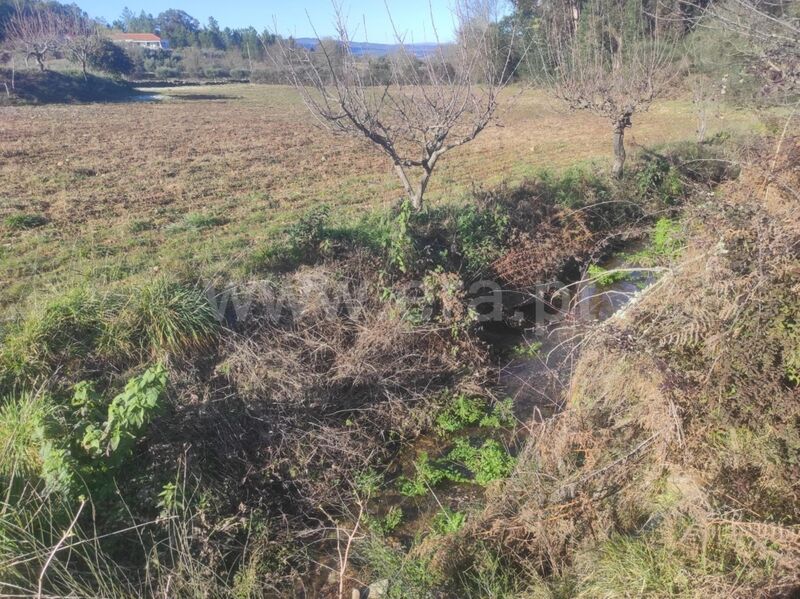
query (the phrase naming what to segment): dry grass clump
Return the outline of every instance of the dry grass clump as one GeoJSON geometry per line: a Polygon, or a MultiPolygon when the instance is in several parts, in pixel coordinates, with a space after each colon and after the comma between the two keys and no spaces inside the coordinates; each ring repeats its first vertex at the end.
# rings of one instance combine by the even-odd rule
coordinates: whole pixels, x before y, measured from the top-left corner
{"type": "Polygon", "coordinates": [[[784,140],[780,160],[764,159],[763,149],[751,149],[750,158],[763,156],[747,169],[742,181],[725,185],[713,200],[691,208],[684,217],[690,241],[679,264],[638,302],[600,329],[586,345],[568,393],[566,411],[540,426],[523,452],[515,475],[490,499],[484,513],[465,534],[457,568],[470,568],[469,546],[477,539],[487,543],[534,586],[552,596],[605,597],[643,596],[652,597],[789,597],[800,588],[800,469],[800,379],[797,368],[800,314],[800,240],[795,191],[800,185],[795,161],[797,140],[784,140]],[[519,571],[528,567],[535,569],[535,577],[519,571]]]}
{"type": "Polygon", "coordinates": [[[435,404],[442,400],[442,391],[481,383],[486,352],[469,336],[466,310],[451,320],[444,318],[441,306],[454,299],[441,289],[426,299],[399,285],[381,300],[375,276],[356,260],[348,263],[304,268],[285,277],[279,285],[252,289],[254,319],[246,324],[246,333],[227,336],[214,373],[184,372],[171,377],[178,391],[177,413],[162,424],[169,428],[157,437],[171,440],[169,446],[153,447],[156,464],[171,461],[185,444],[192,444],[189,461],[217,479],[220,485],[239,484],[229,491],[249,505],[259,504],[292,517],[319,518],[319,507],[329,509],[347,505],[357,476],[391,456],[400,441],[431,427],[435,404]],[[264,490],[276,491],[268,501],[264,490]],[[427,308],[432,318],[421,317],[427,308]]]}

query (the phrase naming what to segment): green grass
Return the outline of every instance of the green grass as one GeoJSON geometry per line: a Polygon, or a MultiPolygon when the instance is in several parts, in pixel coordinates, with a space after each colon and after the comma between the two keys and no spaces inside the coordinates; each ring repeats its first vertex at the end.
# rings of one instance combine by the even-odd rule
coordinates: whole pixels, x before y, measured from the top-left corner
{"type": "Polygon", "coordinates": [[[132,365],[151,356],[169,353],[180,355],[208,348],[215,340],[219,327],[216,313],[202,289],[184,285],[163,277],[138,287],[125,287],[102,293],[86,285],[75,288],[30,310],[26,316],[7,330],[0,352],[0,385],[33,384],[38,378],[49,375],[57,367],[67,377],[72,370],[79,372],[85,362],[114,363],[123,362],[132,365]]]}
{"type": "Polygon", "coordinates": [[[630,596],[630,591],[635,589],[637,597],[663,598],[685,596],[684,592],[688,590],[692,572],[688,571],[677,554],[647,539],[619,535],[602,544],[598,550],[587,557],[586,570],[578,597],[589,599],[594,597],[621,598],[630,596]]]}
{"type": "Polygon", "coordinates": [[[24,479],[39,474],[42,466],[42,445],[46,420],[53,412],[54,407],[44,394],[24,394],[18,397],[8,397],[0,399],[0,457],[0,480],[7,483],[16,478],[24,479]]]}
{"type": "Polygon", "coordinates": [[[140,333],[148,348],[156,352],[164,351],[179,354],[208,347],[215,337],[218,329],[217,318],[211,304],[200,289],[184,286],[164,278],[160,278],[140,290],[132,310],[126,311],[126,316],[131,319],[123,324],[128,330],[140,333]]]}
{"type": "Polygon", "coordinates": [[[7,217],[4,221],[7,227],[16,230],[24,230],[33,229],[44,226],[48,223],[48,220],[43,216],[35,214],[18,214],[7,217]]]}

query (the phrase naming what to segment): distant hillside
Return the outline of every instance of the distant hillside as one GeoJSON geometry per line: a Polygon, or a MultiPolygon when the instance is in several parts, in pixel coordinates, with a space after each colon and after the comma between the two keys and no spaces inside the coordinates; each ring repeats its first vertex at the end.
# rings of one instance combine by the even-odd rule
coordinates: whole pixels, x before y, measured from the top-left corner
{"type": "MultiPolygon", "coordinates": [[[[351,46],[354,54],[358,56],[370,55],[375,56],[384,56],[395,52],[401,48],[401,44],[382,44],[363,42],[352,42],[351,46]]],[[[419,44],[406,44],[402,46],[407,51],[420,58],[428,56],[434,53],[441,45],[433,43],[421,43],[419,44]]],[[[313,49],[318,45],[318,40],[314,38],[299,38],[295,40],[298,45],[308,49],[313,49]]]]}

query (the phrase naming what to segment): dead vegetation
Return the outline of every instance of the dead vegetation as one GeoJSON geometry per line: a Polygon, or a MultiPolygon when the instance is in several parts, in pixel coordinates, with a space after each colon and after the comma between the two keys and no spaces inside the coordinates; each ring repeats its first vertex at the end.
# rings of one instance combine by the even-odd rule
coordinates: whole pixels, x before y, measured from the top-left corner
{"type": "Polygon", "coordinates": [[[679,264],[636,304],[596,332],[587,344],[573,377],[564,412],[539,426],[523,453],[514,476],[489,499],[487,508],[462,536],[460,550],[452,551],[448,560],[462,572],[469,571],[475,542],[485,543],[523,580],[534,596],[623,597],[632,588],[641,596],[720,597],[789,597],[800,585],[800,489],[797,485],[800,454],[800,381],[797,376],[800,306],[798,299],[800,243],[796,207],[798,139],[785,139],[778,148],[758,144],[744,151],[748,165],[741,181],[725,184],[713,198],[692,208],[684,219],[692,239],[679,264]]]}

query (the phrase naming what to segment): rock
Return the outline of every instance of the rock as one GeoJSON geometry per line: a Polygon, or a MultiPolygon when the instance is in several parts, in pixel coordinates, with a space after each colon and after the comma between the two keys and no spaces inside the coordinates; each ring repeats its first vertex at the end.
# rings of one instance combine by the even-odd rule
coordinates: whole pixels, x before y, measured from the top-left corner
{"type": "Polygon", "coordinates": [[[372,584],[368,587],[366,595],[366,599],[377,599],[386,596],[388,592],[389,586],[389,579],[385,579],[376,582],[372,584]]]}

